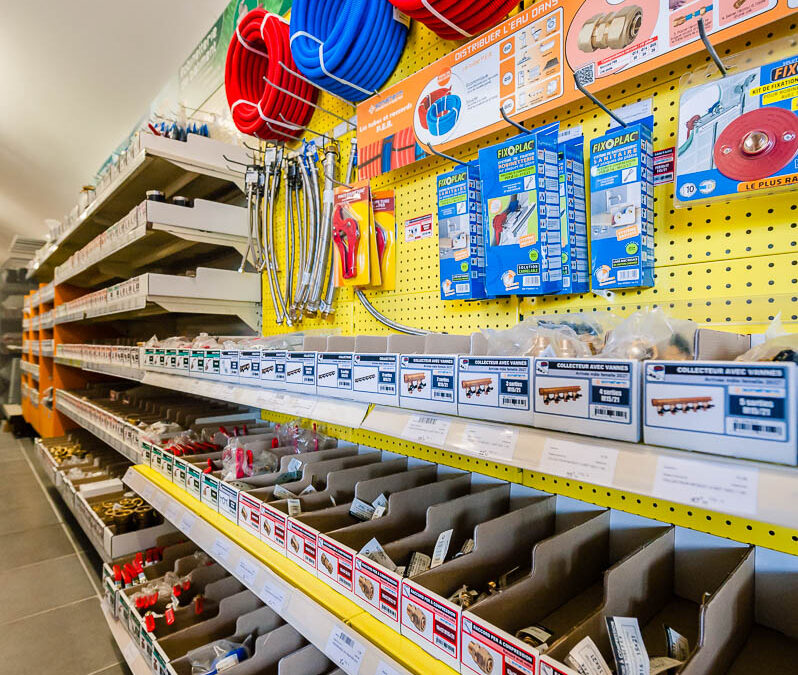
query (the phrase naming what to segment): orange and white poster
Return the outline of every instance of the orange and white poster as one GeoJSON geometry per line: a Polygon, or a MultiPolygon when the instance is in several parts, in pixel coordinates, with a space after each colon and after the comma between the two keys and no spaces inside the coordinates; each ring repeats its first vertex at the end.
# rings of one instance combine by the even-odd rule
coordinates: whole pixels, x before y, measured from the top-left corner
{"type": "Polygon", "coordinates": [[[542,0],[402,81],[361,103],[357,109],[359,178],[371,178],[412,163],[428,155],[426,143],[444,151],[489,134],[505,126],[499,109],[520,123],[583,97],[575,85],[575,77],[593,93],[704,49],[698,34],[698,20],[703,18],[706,30],[715,44],[734,37],[794,13],[797,0],[586,0],[580,1],[542,0]]]}

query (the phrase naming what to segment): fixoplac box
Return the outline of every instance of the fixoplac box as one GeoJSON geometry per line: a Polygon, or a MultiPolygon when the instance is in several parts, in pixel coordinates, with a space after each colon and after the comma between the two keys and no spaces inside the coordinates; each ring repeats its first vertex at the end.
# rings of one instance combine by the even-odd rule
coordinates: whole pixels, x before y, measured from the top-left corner
{"type": "Polygon", "coordinates": [[[626,360],[535,358],[534,363],[534,420],[537,427],[634,442],[640,441],[641,433],[640,401],[641,393],[640,363],[635,360],[626,360]]]}
{"type": "Polygon", "coordinates": [[[471,354],[459,356],[457,387],[458,416],[528,425],[533,426],[533,416],[530,395],[532,381],[531,370],[532,357],[526,357],[487,355],[488,342],[482,333],[474,333],[471,337],[471,354]]]}
{"type": "Polygon", "coordinates": [[[478,163],[470,163],[437,177],[437,217],[438,215],[441,298],[445,300],[462,300],[485,298],[484,282],[485,268],[482,217],[481,188],[478,163]]]}
{"type": "Polygon", "coordinates": [[[558,154],[557,150],[558,122],[490,147],[481,149],[479,153],[480,171],[482,179],[483,225],[485,240],[486,270],[486,292],[488,296],[513,294],[524,295],[540,295],[560,292],[562,281],[561,238],[558,154]]]}
{"type": "Polygon", "coordinates": [[[580,126],[565,131],[561,131],[558,144],[561,242],[562,256],[562,294],[586,293],[589,289],[587,226],[583,148],[583,139],[580,126]]]}
{"type": "Polygon", "coordinates": [[[798,461],[797,419],[798,413],[798,365],[789,362],[685,361],[650,361],[645,363],[644,380],[644,441],[648,443],[729,456],[795,465],[798,461]]]}
{"type": "Polygon", "coordinates": [[[591,265],[593,289],[603,289],[650,287],[654,284],[653,196],[653,150],[651,136],[652,117],[616,128],[590,142],[591,240],[591,265]]]}

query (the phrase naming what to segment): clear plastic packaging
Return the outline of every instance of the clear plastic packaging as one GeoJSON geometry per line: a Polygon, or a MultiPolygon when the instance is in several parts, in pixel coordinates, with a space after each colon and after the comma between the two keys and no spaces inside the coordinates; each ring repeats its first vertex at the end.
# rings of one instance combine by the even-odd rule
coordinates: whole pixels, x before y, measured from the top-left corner
{"type": "Polygon", "coordinates": [[[600,357],[642,360],[656,359],[671,360],[692,360],[694,356],[694,339],[697,325],[689,320],[675,319],[659,308],[649,308],[635,312],[623,320],[608,334],[604,349],[600,353],[600,357]]]}
{"type": "Polygon", "coordinates": [[[191,675],[216,675],[248,659],[254,646],[254,638],[251,634],[241,644],[225,639],[218,640],[188,652],[187,657],[192,666],[191,675]]]}
{"type": "Polygon", "coordinates": [[[222,456],[222,479],[226,481],[245,478],[264,473],[274,472],[278,467],[279,461],[276,455],[266,450],[246,448],[246,437],[232,437],[224,448],[222,456]]]}

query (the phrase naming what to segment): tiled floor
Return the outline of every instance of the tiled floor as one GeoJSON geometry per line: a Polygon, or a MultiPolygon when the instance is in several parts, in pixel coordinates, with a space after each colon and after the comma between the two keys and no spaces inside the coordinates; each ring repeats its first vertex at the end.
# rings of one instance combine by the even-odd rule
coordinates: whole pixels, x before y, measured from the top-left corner
{"type": "Polygon", "coordinates": [[[10,433],[0,433],[0,494],[5,495],[0,504],[0,586],[2,597],[0,604],[0,672],[20,675],[130,675],[109,631],[100,608],[99,582],[100,560],[56,491],[39,469],[31,441],[17,441],[10,433]]]}

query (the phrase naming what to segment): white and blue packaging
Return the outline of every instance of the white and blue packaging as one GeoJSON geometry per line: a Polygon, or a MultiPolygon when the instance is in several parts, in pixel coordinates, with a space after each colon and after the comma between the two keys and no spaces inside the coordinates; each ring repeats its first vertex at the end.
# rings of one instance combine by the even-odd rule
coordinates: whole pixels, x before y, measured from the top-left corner
{"type": "Polygon", "coordinates": [[[585,178],[583,153],[584,141],[580,127],[560,133],[558,147],[560,210],[562,259],[562,294],[579,294],[589,291],[587,220],[585,194],[585,178]]]}

